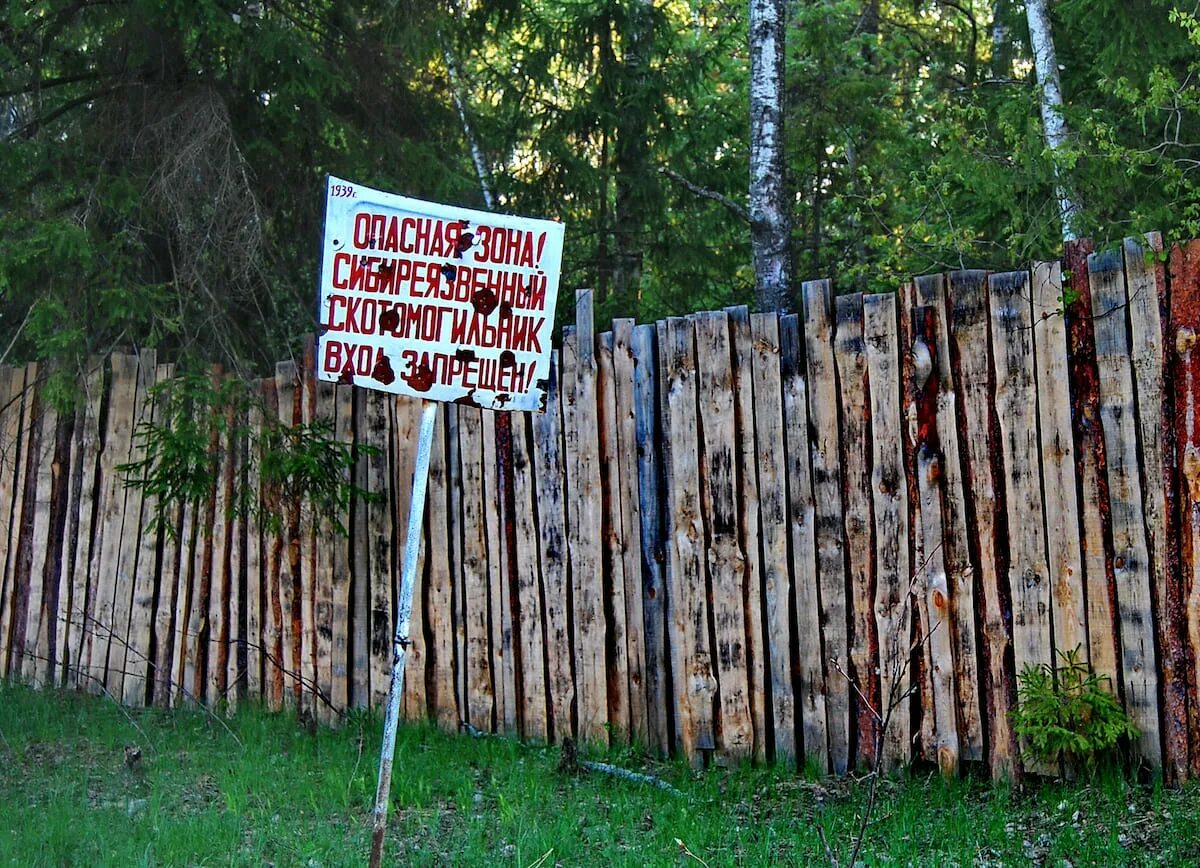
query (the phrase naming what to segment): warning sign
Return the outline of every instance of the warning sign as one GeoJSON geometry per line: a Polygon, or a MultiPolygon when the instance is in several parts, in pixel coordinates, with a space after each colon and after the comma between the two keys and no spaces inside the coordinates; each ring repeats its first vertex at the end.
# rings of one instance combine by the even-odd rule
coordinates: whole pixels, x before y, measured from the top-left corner
{"type": "Polygon", "coordinates": [[[318,298],[317,378],[439,401],[459,401],[497,410],[533,410],[544,405],[563,242],[561,223],[492,214],[405,198],[332,177],[328,179],[322,265],[318,298]]]}

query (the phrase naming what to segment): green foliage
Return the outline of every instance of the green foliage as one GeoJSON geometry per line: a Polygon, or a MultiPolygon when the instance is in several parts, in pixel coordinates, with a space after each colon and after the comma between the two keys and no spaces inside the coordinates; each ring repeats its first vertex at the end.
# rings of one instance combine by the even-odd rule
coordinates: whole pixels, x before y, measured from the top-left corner
{"type": "Polygon", "coordinates": [[[1079,765],[1093,772],[1101,762],[1111,757],[1122,740],[1136,738],[1139,734],[1111,689],[1108,679],[1095,674],[1081,658],[1081,649],[1077,647],[1061,654],[1064,664],[1052,669],[1047,663],[1036,666],[1027,664],[1019,676],[1018,706],[1012,713],[1014,730],[1018,737],[1029,745],[1027,756],[1045,763],[1079,765]]]}
{"type": "Polygon", "coordinates": [[[127,483],[156,498],[151,530],[177,535],[179,512],[185,505],[197,510],[207,504],[221,482],[221,465],[234,449],[247,448],[249,460],[256,463],[260,489],[249,486],[244,465],[234,479],[228,514],[253,515],[268,533],[283,533],[289,515],[296,515],[302,503],[308,504],[315,518],[327,520],[336,533],[347,533],[342,520],[353,498],[371,499],[378,496],[355,487],[350,476],[357,459],[376,453],[373,447],[344,443],[334,437],[331,423],[324,418],[292,426],[284,425],[268,411],[261,397],[240,381],[186,373],[152,388],[150,398],[156,402],[156,421],[140,424],[134,435],[144,457],[119,467],[127,483]],[[263,420],[259,426],[247,424],[252,412],[263,420]]]}

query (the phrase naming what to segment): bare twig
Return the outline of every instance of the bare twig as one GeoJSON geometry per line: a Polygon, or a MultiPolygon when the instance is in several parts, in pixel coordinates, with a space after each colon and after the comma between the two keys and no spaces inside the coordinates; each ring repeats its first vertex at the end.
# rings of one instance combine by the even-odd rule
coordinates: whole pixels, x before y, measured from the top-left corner
{"type": "Polygon", "coordinates": [[[753,222],[748,209],[721,193],[695,184],[676,172],[664,166],[659,168],[659,173],[674,181],[695,195],[718,203],[747,223],[753,222]]]}

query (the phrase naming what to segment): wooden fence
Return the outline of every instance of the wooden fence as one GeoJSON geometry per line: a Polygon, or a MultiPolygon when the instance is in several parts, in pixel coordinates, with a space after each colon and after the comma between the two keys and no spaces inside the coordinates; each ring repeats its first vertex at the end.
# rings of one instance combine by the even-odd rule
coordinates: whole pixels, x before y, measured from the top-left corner
{"type": "MultiPolygon", "coordinates": [[[[1140,731],[1134,754],[1174,782],[1200,773],[1197,655],[1200,643],[1200,241],[1173,250],[1165,267],[1157,235],[1100,254],[1073,244],[1066,261],[1000,275],[969,271],[919,278],[896,294],[831,297],[828,282],[804,283],[802,313],[780,316],[736,308],[594,333],[590,292],[582,291],[551,376],[548,413],[517,415],[446,405],[439,416],[403,708],[407,716],[542,739],[627,740],[701,760],[785,759],[840,773],[871,759],[880,743],[888,765],[924,758],[951,772],[965,762],[986,762],[995,776],[1022,772],[1010,719],[1017,671],[1077,647],[1120,696],[1140,731]],[[896,708],[880,741],[875,709],[896,708]]],[[[63,684],[105,693],[125,703],[294,704],[330,721],[345,708],[380,704],[387,690],[395,587],[419,412],[414,402],[310,380],[307,364],[284,363],[262,386],[266,409],[287,423],[327,417],[339,438],[380,448],[353,469],[355,482],[383,499],[351,505],[346,538],[298,508],[275,535],[226,509],[240,479],[257,491],[259,471],[244,442],[219,443],[223,472],[206,505],[176,513],[177,536],[147,533],[153,500],[125,484],[117,466],[140,457],[136,426],[161,414],[148,388],[173,374],[148,350],[96,365],[74,416],[59,416],[43,398],[37,367],[0,369],[0,568],[0,674],[41,685],[63,684]]]]}

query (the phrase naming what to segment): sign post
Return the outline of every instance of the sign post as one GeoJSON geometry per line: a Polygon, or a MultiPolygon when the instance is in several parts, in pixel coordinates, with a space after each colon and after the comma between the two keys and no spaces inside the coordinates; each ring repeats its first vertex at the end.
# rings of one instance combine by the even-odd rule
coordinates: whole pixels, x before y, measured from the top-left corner
{"type": "Polygon", "coordinates": [[[317,379],[390,392],[421,400],[422,411],[393,642],[392,665],[375,806],[370,866],[380,866],[388,812],[392,769],[425,504],[429,465],[439,401],[501,411],[544,409],[549,378],[551,340],[562,255],[563,227],[557,223],[469,210],[407,198],[331,177],[327,179],[325,225],[317,306],[319,321],[316,357],[317,379]]]}

